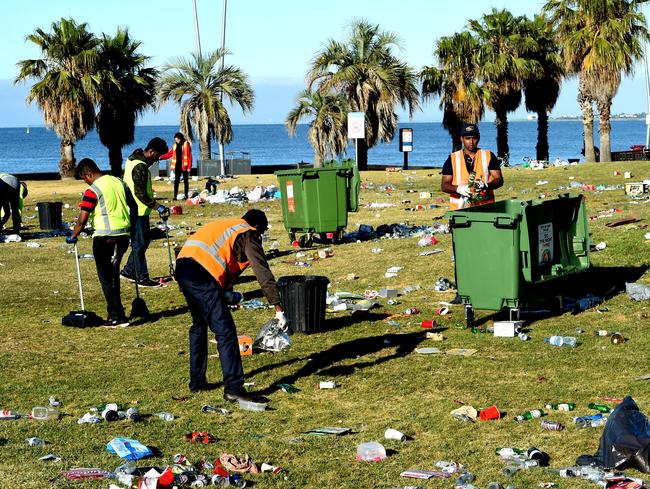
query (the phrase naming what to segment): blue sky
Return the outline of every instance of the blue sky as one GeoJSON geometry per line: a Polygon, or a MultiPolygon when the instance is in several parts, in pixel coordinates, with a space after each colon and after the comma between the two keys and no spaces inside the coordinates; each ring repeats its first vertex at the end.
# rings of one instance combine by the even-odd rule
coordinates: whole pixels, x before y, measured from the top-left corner
{"type": "MultiPolygon", "coordinates": [[[[292,105],[295,96],[304,86],[304,75],[311,59],[329,38],[343,39],[351,22],[363,18],[399,35],[402,41],[401,57],[416,69],[433,62],[432,52],[436,38],[463,30],[469,18],[477,18],[494,8],[507,8],[516,15],[525,14],[530,16],[539,11],[544,2],[536,0],[465,0],[461,3],[444,0],[409,0],[402,2],[383,0],[330,0],[323,2],[308,0],[229,0],[225,43],[232,54],[226,61],[243,69],[250,77],[256,93],[255,110],[245,118],[235,110],[232,115],[234,123],[281,123],[292,105]]],[[[3,9],[2,56],[0,60],[0,127],[43,124],[41,116],[36,107],[26,107],[24,100],[29,86],[15,86],[10,82],[17,74],[16,63],[22,59],[39,57],[40,53],[32,43],[25,41],[25,36],[39,27],[49,32],[51,23],[65,16],[88,24],[93,33],[114,33],[118,26],[127,26],[134,38],[142,41],[141,52],[150,56],[152,65],[161,66],[173,57],[185,56],[196,48],[192,0],[49,0],[23,0],[18,7],[3,9]]],[[[200,21],[202,51],[216,49],[221,43],[222,0],[196,0],[200,21]]],[[[643,69],[639,66],[633,79],[625,79],[614,102],[613,112],[642,112],[646,109],[643,69]]],[[[553,115],[568,115],[580,113],[576,102],[577,82],[567,81],[553,115]]],[[[147,114],[139,123],[145,124],[176,124],[179,111],[173,106],[166,106],[158,113],[147,114]]],[[[438,121],[442,118],[436,102],[427,104],[415,117],[415,122],[438,121]]],[[[513,117],[525,117],[525,111],[521,108],[513,117]]]]}

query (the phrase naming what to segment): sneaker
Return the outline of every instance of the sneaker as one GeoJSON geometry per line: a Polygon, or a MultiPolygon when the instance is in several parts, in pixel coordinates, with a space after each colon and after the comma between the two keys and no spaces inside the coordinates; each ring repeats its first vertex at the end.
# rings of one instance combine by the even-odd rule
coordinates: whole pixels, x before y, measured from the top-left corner
{"type": "Polygon", "coordinates": [[[120,277],[126,280],[134,283],[136,279],[128,275],[124,272],[122,272],[124,271],[120,272],[120,277]]]}
{"type": "Polygon", "coordinates": [[[122,328],[130,326],[129,320],[125,319],[114,319],[108,318],[102,325],[102,327],[111,328],[111,329],[122,328]]]}
{"type": "Polygon", "coordinates": [[[153,280],[149,279],[145,279],[138,282],[138,286],[142,287],[151,288],[155,288],[162,287],[162,284],[153,280]]]}

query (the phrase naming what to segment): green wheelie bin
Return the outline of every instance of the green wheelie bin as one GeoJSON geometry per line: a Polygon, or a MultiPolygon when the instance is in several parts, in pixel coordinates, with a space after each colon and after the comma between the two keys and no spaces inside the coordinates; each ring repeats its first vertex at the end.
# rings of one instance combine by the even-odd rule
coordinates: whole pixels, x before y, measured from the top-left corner
{"type": "Polygon", "coordinates": [[[348,221],[348,212],[356,212],[358,208],[358,199],[360,184],[360,177],[355,162],[350,160],[342,163],[333,162],[327,163],[321,168],[304,168],[276,171],[280,189],[284,225],[292,242],[296,239],[296,233],[304,233],[300,240],[301,246],[310,246],[315,233],[324,236],[332,232],[335,242],[341,239],[348,221]]]}
{"type": "Polygon", "coordinates": [[[518,316],[519,309],[535,297],[535,286],[587,270],[590,266],[588,220],[582,195],[565,194],[551,200],[506,200],[449,212],[445,215],[449,220],[454,250],[456,283],[459,296],[465,307],[465,318],[469,327],[474,319],[473,308],[497,311],[508,308],[518,316]]]}

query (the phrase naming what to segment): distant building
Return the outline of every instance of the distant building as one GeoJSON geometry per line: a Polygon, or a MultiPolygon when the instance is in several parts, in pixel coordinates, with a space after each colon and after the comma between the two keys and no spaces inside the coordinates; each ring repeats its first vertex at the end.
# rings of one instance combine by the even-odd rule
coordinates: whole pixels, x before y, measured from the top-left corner
{"type": "Polygon", "coordinates": [[[537,121],[538,119],[538,115],[536,114],[528,114],[527,116],[527,120],[530,121],[537,121]]]}

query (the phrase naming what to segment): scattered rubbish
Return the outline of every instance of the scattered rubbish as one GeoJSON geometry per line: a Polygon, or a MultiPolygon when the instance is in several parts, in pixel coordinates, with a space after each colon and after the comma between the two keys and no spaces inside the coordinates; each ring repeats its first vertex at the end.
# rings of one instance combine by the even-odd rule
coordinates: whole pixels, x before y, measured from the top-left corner
{"type": "Polygon", "coordinates": [[[291,384],[282,383],[277,385],[283,392],[291,394],[299,392],[299,389],[295,387],[295,386],[291,384]]]}
{"type": "Polygon", "coordinates": [[[563,425],[561,423],[547,420],[543,420],[545,421],[541,421],[540,425],[544,430],[551,431],[560,431],[563,429],[563,425]]]}
{"type": "Polygon", "coordinates": [[[438,348],[432,347],[424,347],[422,348],[415,348],[414,352],[421,354],[426,354],[424,355],[431,354],[443,354],[444,352],[438,348]]]}
{"type": "Polygon", "coordinates": [[[607,246],[607,244],[603,241],[591,246],[590,249],[590,251],[594,252],[595,251],[600,251],[604,250],[607,246]]]}
{"type": "Polygon", "coordinates": [[[523,324],[523,321],[493,321],[493,335],[496,337],[513,337],[521,332],[519,330],[523,324]]]}
{"type": "Polygon", "coordinates": [[[317,428],[309,430],[303,433],[304,434],[314,436],[319,436],[332,435],[339,436],[351,433],[351,428],[337,427],[320,427],[322,428],[317,428]]]}
{"type": "Polygon", "coordinates": [[[380,288],[377,294],[380,297],[384,298],[388,298],[397,297],[398,295],[398,289],[394,289],[380,288]]]}
{"type": "Polygon", "coordinates": [[[127,438],[115,437],[106,446],[107,452],[118,455],[121,458],[129,460],[137,460],[151,456],[153,453],[149,448],[137,440],[127,438]]]}
{"type": "Polygon", "coordinates": [[[402,442],[406,441],[407,438],[405,434],[395,429],[390,428],[385,430],[384,437],[386,439],[393,440],[397,440],[402,442]]]}
{"type": "Polygon", "coordinates": [[[455,348],[448,350],[445,352],[447,355],[460,356],[470,356],[477,352],[479,350],[474,349],[464,348],[455,348]]]}
{"type": "Polygon", "coordinates": [[[444,337],[442,333],[439,333],[427,332],[425,336],[428,339],[432,339],[430,340],[435,341],[439,342],[444,340],[444,337]]]}
{"type": "Polygon", "coordinates": [[[478,415],[478,411],[473,407],[469,405],[464,405],[460,407],[455,409],[450,412],[451,416],[460,421],[465,421],[473,422],[477,419],[478,415]]]}
{"type": "Polygon", "coordinates": [[[322,389],[332,389],[336,388],[336,381],[320,381],[319,384],[319,388],[322,389]]]}
{"type": "Polygon", "coordinates": [[[0,243],[17,243],[22,241],[22,238],[17,234],[11,234],[4,236],[0,236],[0,243]]]}
{"type": "Polygon", "coordinates": [[[25,440],[26,444],[30,446],[42,446],[46,443],[43,439],[36,437],[30,437],[25,440]]]}
{"type": "Polygon", "coordinates": [[[420,324],[421,328],[426,329],[431,329],[436,328],[438,327],[437,323],[435,319],[430,320],[422,321],[420,324]]]}
{"type": "Polygon", "coordinates": [[[631,224],[633,223],[640,222],[640,219],[636,217],[627,217],[629,218],[625,218],[607,223],[604,225],[611,228],[616,227],[627,224],[631,224]]]}
{"type": "Polygon", "coordinates": [[[212,435],[207,432],[202,432],[194,431],[196,432],[187,433],[182,436],[182,439],[187,442],[196,443],[201,443],[205,444],[212,443],[216,442],[217,440],[216,436],[212,435]]]}
{"type": "Polygon", "coordinates": [[[376,462],[381,461],[386,458],[386,451],[384,446],[377,442],[373,441],[359,444],[357,450],[356,459],[360,461],[372,461],[376,462]]]}
{"type": "Polygon", "coordinates": [[[574,417],[573,421],[577,428],[596,427],[603,426],[606,424],[608,417],[603,416],[602,412],[594,415],[574,417]]]}
{"type": "Polygon", "coordinates": [[[606,414],[611,412],[612,410],[609,406],[602,404],[593,403],[589,403],[587,407],[590,409],[592,409],[606,414]]]}
{"type": "Polygon", "coordinates": [[[254,411],[265,411],[267,408],[267,403],[249,401],[241,399],[239,399],[239,407],[241,410],[254,411]]]}
{"type": "Polygon", "coordinates": [[[491,407],[484,409],[479,412],[479,419],[485,421],[487,420],[500,419],[501,413],[496,405],[491,406],[491,407]]]}
{"type": "Polygon", "coordinates": [[[40,461],[57,462],[61,461],[61,457],[58,456],[54,454],[48,454],[39,458],[40,461]]]}
{"type": "Polygon", "coordinates": [[[59,418],[59,411],[51,406],[37,406],[32,409],[31,414],[29,418],[41,421],[57,419],[59,418]]]}
{"type": "Polygon", "coordinates": [[[574,410],[576,405],[573,403],[550,403],[545,405],[545,408],[551,410],[556,410],[568,412],[568,411],[572,411],[574,410]]]}
{"type": "Polygon", "coordinates": [[[61,405],[61,402],[57,400],[55,396],[51,395],[53,396],[49,396],[49,402],[50,406],[57,407],[61,405]]]}
{"type": "Polygon", "coordinates": [[[545,414],[543,410],[539,409],[535,409],[527,411],[526,411],[520,415],[516,416],[515,415],[515,420],[520,422],[522,421],[531,420],[537,418],[543,417],[545,414]]]}
{"type": "Polygon", "coordinates": [[[29,241],[31,242],[26,243],[26,246],[30,248],[39,248],[43,246],[42,244],[35,242],[29,241]]]}
{"type": "Polygon", "coordinates": [[[67,479],[75,481],[84,480],[102,480],[108,478],[111,474],[110,472],[103,469],[95,468],[74,468],[62,472],[61,475],[67,479]]]}
{"type": "Polygon", "coordinates": [[[437,248],[435,249],[423,251],[418,254],[420,256],[428,256],[440,253],[442,253],[444,250],[437,248]]]}
{"type": "Polygon", "coordinates": [[[173,414],[168,412],[158,412],[153,414],[153,416],[157,417],[163,420],[164,421],[169,422],[174,421],[175,418],[173,414]]]}
{"type": "Polygon", "coordinates": [[[387,270],[385,274],[384,273],[385,278],[389,278],[396,277],[400,271],[402,271],[404,267],[398,266],[392,266],[387,270]]]}
{"type": "Polygon", "coordinates": [[[440,277],[436,282],[432,288],[436,291],[446,291],[452,289],[456,288],[455,287],[453,283],[447,279],[443,277],[440,277]]]}
{"type": "Polygon", "coordinates": [[[291,346],[291,341],[287,331],[280,327],[277,318],[273,318],[266,322],[262,327],[256,338],[252,343],[252,347],[257,349],[274,352],[280,352],[287,351],[291,346]]]}
{"type": "Polygon", "coordinates": [[[94,413],[86,413],[76,422],[79,424],[94,424],[99,423],[103,420],[102,419],[101,417],[94,413]]]}
{"type": "Polygon", "coordinates": [[[567,336],[552,336],[543,340],[550,345],[561,347],[568,347],[572,348],[577,346],[577,340],[575,337],[567,336]]]}
{"type": "Polygon", "coordinates": [[[230,411],[224,408],[218,407],[214,407],[209,405],[205,405],[201,407],[201,412],[206,414],[213,413],[222,415],[226,415],[230,414],[230,411]]]}
{"type": "Polygon", "coordinates": [[[626,292],[629,298],[633,300],[638,301],[650,300],[650,286],[645,284],[637,283],[626,283],[626,292]]]}

